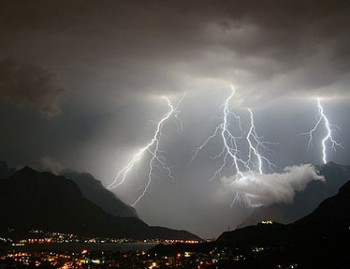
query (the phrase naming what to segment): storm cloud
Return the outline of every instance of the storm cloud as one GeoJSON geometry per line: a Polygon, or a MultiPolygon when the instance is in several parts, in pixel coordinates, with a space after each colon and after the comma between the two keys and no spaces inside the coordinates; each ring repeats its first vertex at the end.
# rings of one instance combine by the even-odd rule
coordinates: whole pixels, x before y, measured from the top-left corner
{"type": "MultiPolygon", "coordinates": [[[[229,0],[179,1],[132,1],[60,0],[44,1],[6,0],[0,2],[0,119],[4,127],[0,135],[0,158],[14,166],[25,164],[41,167],[59,164],[66,168],[91,173],[107,187],[136,151],[146,145],[153,136],[157,122],[167,111],[167,104],[160,96],[166,96],[175,104],[186,90],[186,96],[179,108],[184,130],[178,129],[173,119],[164,124],[160,149],[171,169],[175,180],[168,180],[167,175],[156,169],[148,192],[136,208],[140,217],[150,224],[190,230],[204,237],[218,235],[229,226],[233,228],[242,221],[249,209],[238,206],[230,207],[234,192],[229,185],[220,200],[216,194],[222,182],[209,180],[221,164],[211,158],[220,152],[222,145],[215,139],[190,163],[194,151],[215,129],[222,119],[222,103],[230,93],[232,83],[236,89],[236,94],[230,105],[235,113],[241,116],[244,131],[249,120],[248,107],[254,112],[257,133],[273,143],[272,152],[267,152],[269,158],[277,167],[275,176],[289,182],[284,185],[271,174],[265,181],[275,184],[281,192],[272,193],[268,186],[256,204],[289,201],[293,192],[300,187],[284,178],[290,179],[298,169],[283,172],[283,168],[302,163],[321,164],[320,142],[325,129],[320,128],[315,134],[311,149],[307,152],[308,137],[298,134],[309,131],[314,123],[317,110],[315,98],[320,98],[331,123],[339,126],[335,137],[345,148],[336,152],[328,152],[330,160],[341,163],[350,163],[348,151],[350,140],[349,132],[350,94],[350,36],[347,29],[350,24],[350,1],[279,1],[275,0],[253,1],[229,0]],[[271,193],[273,200],[265,200],[271,193]],[[52,118],[47,121],[42,115],[52,118]],[[287,197],[279,196],[285,192],[287,197]]],[[[146,181],[149,156],[145,155],[135,167],[123,186],[114,191],[126,202],[133,203],[146,181]]],[[[232,173],[225,171],[222,176],[231,177],[232,173]]],[[[304,166],[305,170],[311,174],[312,168],[304,166]]]]}
{"type": "Polygon", "coordinates": [[[44,116],[49,117],[55,116],[61,112],[60,101],[61,96],[65,91],[59,84],[57,74],[47,69],[31,63],[24,64],[13,58],[6,58],[0,62],[0,99],[4,100],[8,100],[21,105],[30,104],[35,106],[44,116]]]}
{"type": "Polygon", "coordinates": [[[79,72],[81,76],[92,75],[99,87],[113,95],[126,97],[134,92],[162,94],[187,89],[205,91],[210,81],[218,87],[233,81],[246,102],[256,105],[262,100],[266,102],[274,91],[274,98],[289,96],[295,97],[320,95],[331,97],[348,94],[346,87],[349,57],[346,52],[349,45],[349,39],[346,26],[349,21],[347,1],[325,1],[317,4],[313,1],[296,2],[292,1],[206,1],[197,2],[177,1],[157,2],[159,1],[134,2],[106,1],[102,6],[93,1],[55,1],[48,3],[37,1],[29,5],[22,1],[5,2],[1,15],[3,35],[12,37],[10,41],[5,41],[3,53],[20,54],[30,51],[32,55],[45,55],[45,61],[56,64],[58,68],[69,67],[70,71],[79,72]],[[22,41],[29,35],[25,47],[22,41]],[[328,94],[331,86],[332,94],[328,94]]]}

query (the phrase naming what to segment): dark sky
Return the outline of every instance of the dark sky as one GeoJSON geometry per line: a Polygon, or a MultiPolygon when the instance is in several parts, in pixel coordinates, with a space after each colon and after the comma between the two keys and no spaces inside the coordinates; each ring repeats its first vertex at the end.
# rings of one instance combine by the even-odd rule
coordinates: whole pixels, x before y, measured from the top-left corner
{"type": "MultiPolygon", "coordinates": [[[[222,145],[219,139],[214,140],[190,163],[193,152],[215,129],[222,119],[222,104],[231,92],[231,83],[236,87],[236,93],[230,104],[234,112],[241,116],[243,128],[247,130],[248,107],[254,111],[257,132],[266,140],[274,143],[270,147],[274,153],[266,152],[279,173],[287,166],[306,163],[321,164],[322,160],[320,144],[326,130],[320,126],[311,149],[307,151],[308,136],[299,134],[311,129],[316,122],[317,107],[316,98],[320,98],[330,122],[338,126],[335,137],[345,148],[329,154],[328,159],[343,164],[350,164],[348,149],[350,145],[350,91],[348,87],[350,80],[350,5],[348,1],[139,1],[40,0],[0,1],[0,114],[2,126],[0,134],[0,157],[14,167],[29,164],[38,168],[58,171],[68,168],[91,173],[106,185],[113,181],[117,173],[137,151],[152,139],[157,123],[169,108],[161,96],[166,96],[175,104],[186,91],[186,95],[179,108],[183,129],[172,118],[164,124],[160,148],[173,172],[174,180],[169,179],[164,170],[155,169],[152,183],[143,199],[136,206],[139,215],[149,224],[189,230],[205,237],[215,236],[229,227],[234,228],[251,211],[241,204],[230,208],[233,195],[230,189],[226,191],[223,179],[232,175],[227,172],[214,181],[209,180],[221,162],[210,158],[220,152],[222,145]]],[[[133,203],[145,185],[150,156],[145,154],[127,177],[125,184],[113,191],[127,203],[133,203]]]]}

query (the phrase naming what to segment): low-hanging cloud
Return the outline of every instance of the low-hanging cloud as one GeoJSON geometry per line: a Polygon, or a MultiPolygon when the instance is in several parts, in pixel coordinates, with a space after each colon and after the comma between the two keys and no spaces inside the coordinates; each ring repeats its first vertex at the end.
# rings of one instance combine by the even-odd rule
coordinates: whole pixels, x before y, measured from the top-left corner
{"type": "Polygon", "coordinates": [[[0,62],[0,99],[7,100],[20,104],[31,104],[38,108],[41,113],[46,117],[53,117],[61,112],[60,102],[61,96],[65,91],[59,84],[57,74],[47,69],[32,63],[23,63],[13,58],[6,58],[0,62]]]}
{"type": "Polygon", "coordinates": [[[249,206],[253,207],[266,206],[278,203],[292,203],[296,191],[300,191],[304,190],[308,183],[314,180],[324,181],[326,179],[317,173],[315,167],[310,164],[302,164],[304,165],[285,167],[282,173],[260,174],[253,172],[246,172],[243,177],[236,179],[232,177],[222,177],[222,183],[227,191],[238,193],[238,197],[244,197],[249,206]]]}
{"type": "Polygon", "coordinates": [[[46,171],[48,171],[57,175],[66,170],[67,170],[65,164],[52,158],[48,156],[46,156],[40,160],[37,166],[38,169],[39,167],[39,170],[46,171]]]}

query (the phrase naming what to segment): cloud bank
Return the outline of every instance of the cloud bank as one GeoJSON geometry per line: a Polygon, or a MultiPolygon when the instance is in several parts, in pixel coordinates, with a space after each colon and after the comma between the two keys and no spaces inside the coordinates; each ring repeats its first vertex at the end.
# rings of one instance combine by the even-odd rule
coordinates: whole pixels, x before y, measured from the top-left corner
{"type": "Polygon", "coordinates": [[[308,183],[314,180],[324,181],[326,179],[318,174],[315,167],[310,164],[304,164],[302,165],[286,167],[282,173],[258,174],[255,172],[248,172],[244,174],[244,177],[237,179],[234,177],[223,177],[221,180],[226,190],[237,193],[237,197],[243,197],[249,206],[253,207],[266,206],[278,203],[292,203],[296,191],[300,191],[304,190],[308,183]]]}

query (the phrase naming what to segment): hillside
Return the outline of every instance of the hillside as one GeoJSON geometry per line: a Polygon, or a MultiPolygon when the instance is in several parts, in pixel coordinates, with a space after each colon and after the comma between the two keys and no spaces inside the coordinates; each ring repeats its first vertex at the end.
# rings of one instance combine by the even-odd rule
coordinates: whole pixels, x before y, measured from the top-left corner
{"type": "Polygon", "coordinates": [[[214,246],[222,246],[226,249],[240,249],[244,248],[246,254],[257,246],[264,250],[261,255],[251,255],[247,262],[236,263],[233,259],[225,261],[221,264],[221,268],[247,268],[252,269],[259,268],[313,268],[336,269],[350,268],[350,259],[349,255],[350,249],[350,182],[347,182],[339,191],[337,195],[327,199],[320,204],[315,211],[303,218],[289,225],[275,224],[262,224],[247,227],[231,232],[227,232],[222,234],[215,243],[214,246]],[[279,266],[284,263],[284,267],[279,266]]]}
{"type": "Polygon", "coordinates": [[[84,196],[96,205],[100,206],[103,210],[112,215],[122,217],[137,217],[136,210],[130,206],[127,205],[123,202],[112,192],[106,189],[99,180],[96,179],[91,175],[87,173],[80,173],[73,171],[64,171],[61,175],[75,182],[78,186],[84,196]]]}
{"type": "Polygon", "coordinates": [[[323,201],[312,213],[297,221],[291,224],[286,225],[274,223],[272,224],[264,224],[260,223],[254,226],[250,226],[230,232],[223,233],[216,241],[223,242],[239,246],[263,245],[268,246],[277,245],[281,246],[286,245],[297,245],[301,243],[308,244],[318,240],[323,240],[336,241],[341,240],[350,236],[350,214],[350,181],[342,186],[336,195],[323,201]]]}
{"type": "Polygon", "coordinates": [[[154,238],[199,239],[196,236],[185,231],[179,231],[158,227],[151,227],[140,220],[136,218],[129,218],[117,217],[109,214],[83,196],[77,185],[71,180],[45,172],[41,173],[34,170],[26,166],[8,178],[0,180],[0,214],[1,218],[0,227],[1,231],[6,231],[10,228],[15,230],[15,233],[20,234],[26,233],[29,229],[40,229],[48,231],[54,231],[79,234],[89,236],[97,236],[126,237],[138,239],[154,238]]]}

